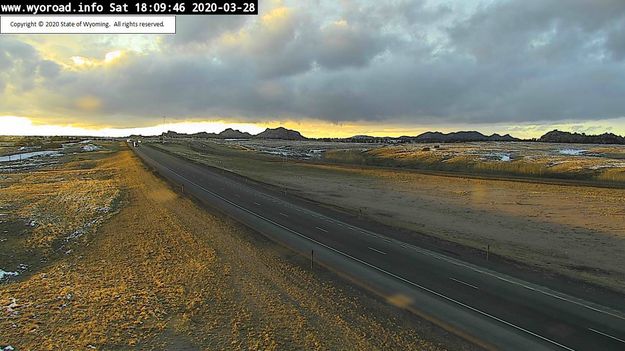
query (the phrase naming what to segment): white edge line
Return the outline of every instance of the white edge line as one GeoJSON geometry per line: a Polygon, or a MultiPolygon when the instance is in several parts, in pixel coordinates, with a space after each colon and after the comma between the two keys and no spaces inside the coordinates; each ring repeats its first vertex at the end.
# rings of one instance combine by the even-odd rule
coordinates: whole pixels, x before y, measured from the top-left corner
{"type": "Polygon", "coordinates": [[[599,334],[607,337],[613,339],[622,343],[625,343],[625,340],[618,338],[603,332],[596,330],[592,328],[588,328],[589,330],[599,334]]]}
{"type": "Polygon", "coordinates": [[[357,258],[302,234],[241,206],[209,190],[194,182],[165,166],[161,164],[161,166],[185,180],[208,193],[240,209],[266,221],[292,233],[308,240],[337,253],[388,275],[444,299],[457,304],[475,312],[495,320],[499,322],[548,342],[570,351],[575,351],[575,350],[519,326],[473,307],[416,283],[357,258]]]}
{"type": "Polygon", "coordinates": [[[476,286],[465,282],[454,278],[453,277],[449,277],[449,279],[456,282],[470,287],[478,290],[480,289],[476,286]]]}
{"type": "Polygon", "coordinates": [[[319,230],[327,233],[328,231],[328,230],[318,227],[315,228],[319,230]]]}

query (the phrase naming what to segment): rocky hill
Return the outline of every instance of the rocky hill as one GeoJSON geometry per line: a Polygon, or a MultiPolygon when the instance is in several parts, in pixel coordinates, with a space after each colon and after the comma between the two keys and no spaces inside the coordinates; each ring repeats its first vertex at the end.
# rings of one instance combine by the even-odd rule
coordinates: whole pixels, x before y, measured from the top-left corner
{"type": "Polygon", "coordinates": [[[235,130],[231,128],[229,128],[225,130],[218,134],[219,137],[229,139],[248,139],[252,137],[253,136],[249,133],[245,132],[238,131],[240,130],[235,130]]]}
{"type": "Polygon", "coordinates": [[[425,132],[413,138],[413,142],[437,142],[441,143],[458,142],[485,141],[517,141],[520,139],[510,136],[509,134],[503,135],[495,134],[488,136],[476,131],[460,131],[445,134],[440,132],[425,132]]]}
{"type": "Polygon", "coordinates": [[[521,139],[516,138],[508,134],[503,135],[495,134],[488,136],[476,131],[462,131],[444,134],[440,132],[426,132],[416,136],[384,137],[380,137],[365,135],[357,135],[347,138],[324,138],[318,139],[323,141],[344,142],[371,143],[384,143],[388,144],[407,143],[445,143],[462,142],[485,141],[520,141],[521,139]]]}
{"type": "Polygon", "coordinates": [[[189,135],[189,136],[197,138],[217,138],[218,136],[218,134],[205,132],[198,132],[200,133],[196,133],[189,135]]]}
{"type": "Polygon", "coordinates": [[[161,135],[168,138],[186,138],[190,137],[197,138],[203,138],[226,139],[248,139],[252,137],[252,135],[246,132],[243,132],[229,128],[217,134],[215,133],[202,132],[191,134],[180,133],[173,131],[169,131],[161,135]]]}
{"type": "Polygon", "coordinates": [[[547,133],[537,140],[541,142],[558,143],[576,143],[599,144],[625,144],[625,138],[621,136],[610,133],[605,133],[598,135],[587,135],[584,133],[573,133],[554,130],[547,133]]]}
{"type": "MultiPolygon", "coordinates": [[[[517,141],[521,140],[508,134],[503,135],[495,134],[488,136],[476,131],[460,131],[458,132],[445,133],[437,132],[426,132],[417,136],[387,137],[376,137],[364,135],[359,135],[349,138],[323,138],[318,140],[369,143],[445,143],[464,142],[487,141],[517,141]]],[[[264,131],[256,135],[229,128],[218,134],[203,132],[192,134],[177,133],[173,131],[169,131],[163,135],[170,138],[181,138],[185,137],[206,138],[229,139],[270,139],[293,140],[308,140],[300,132],[282,127],[276,128],[268,128],[264,131]]]]}
{"type": "Polygon", "coordinates": [[[274,129],[268,128],[264,131],[256,135],[229,128],[217,134],[215,133],[201,132],[192,134],[180,133],[173,131],[162,133],[162,136],[169,138],[187,138],[191,137],[196,138],[230,139],[248,139],[252,138],[265,139],[301,140],[305,140],[307,139],[297,131],[288,129],[281,127],[279,127],[274,129]]]}
{"type": "Polygon", "coordinates": [[[281,127],[279,127],[274,129],[268,128],[264,131],[254,136],[254,138],[263,139],[273,139],[294,140],[304,140],[308,139],[301,135],[298,131],[288,129],[281,127]]]}

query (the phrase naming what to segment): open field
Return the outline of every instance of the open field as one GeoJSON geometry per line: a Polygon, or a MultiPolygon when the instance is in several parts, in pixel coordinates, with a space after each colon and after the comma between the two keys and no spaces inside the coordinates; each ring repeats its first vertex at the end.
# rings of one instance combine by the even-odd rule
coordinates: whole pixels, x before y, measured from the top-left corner
{"type": "Polygon", "coordinates": [[[245,150],[254,151],[261,154],[306,160],[315,160],[334,163],[446,171],[477,174],[566,179],[605,182],[625,183],[625,145],[615,145],[556,144],[523,142],[485,142],[434,144],[406,144],[392,145],[357,143],[338,143],[310,141],[291,141],[257,140],[217,140],[216,143],[245,150]]]}
{"type": "Polygon", "coordinates": [[[411,349],[428,350],[473,348],[463,341],[390,306],[347,284],[322,268],[311,273],[301,258],[230,221],[211,214],[173,191],[162,181],[147,171],[129,150],[108,153],[101,151],[80,161],[68,161],[49,168],[5,174],[0,192],[6,212],[18,220],[0,223],[5,238],[17,234],[29,240],[13,240],[10,249],[2,245],[4,269],[10,270],[31,255],[33,261],[16,276],[7,277],[0,285],[0,346],[10,345],[19,350],[97,349],[106,350],[197,350],[202,349],[269,350],[292,349],[411,349]],[[75,238],[72,233],[97,219],[90,227],[75,238]],[[31,208],[16,193],[35,202],[31,208]],[[27,221],[32,218],[36,224],[32,228],[27,221]],[[68,227],[54,227],[58,221],[68,227]]]}
{"type": "Polygon", "coordinates": [[[10,161],[0,159],[0,250],[0,269],[11,274],[27,274],[44,266],[49,262],[70,253],[77,242],[84,242],[83,236],[94,231],[118,209],[122,196],[120,187],[110,169],[97,167],[98,160],[108,157],[119,148],[119,144],[103,143],[96,147],[91,151],[76,152],[68,146],[65,153],[56,150],[54,156],[46,154],[35,156],[29,159],[10,161]]]}
{"type": "Polygon", "coordinates": [[[13,173],[21,171],[33,170],[45,167],[50,167],[67,162],[71,160],[80,160],[82,154],[108,150],[101,145],[107,145],[109,151],[118,149],[118,145],[114,142],[95,142],[89,139],[83,139],[64,137],[14,137],[0,136],[0,173],[13,173]]]}
{"type": "Polygon", "coordinates": [[[625,253],[624,190],[577,186],[429,175],[400,170],[379,169],[295,161],[287,162],[282,158],[208,142],[189,145],[184,142],[180,144],[166,144],[157,146],[200,162],[219,167],[274,185],[319,202],[357,212],[383,223],[480,249],[490,245],[493,252],[504,257],[536,267],[625,292],[625,253]]]}
{"type": "Polygon", "coordinates": [[[359,153],[352,151],[334,150],[325,154],[324,160],[339,163],[351,163],[367,165],[462,172],[466,173],[520,176],[543,178],[554,178],[606,182],[625,183],[625,147],[621,145],[612,146],[600,145],[493,142],[491,143],[467,143],[436,145],[403,145],[382,147],[359,153]]]}

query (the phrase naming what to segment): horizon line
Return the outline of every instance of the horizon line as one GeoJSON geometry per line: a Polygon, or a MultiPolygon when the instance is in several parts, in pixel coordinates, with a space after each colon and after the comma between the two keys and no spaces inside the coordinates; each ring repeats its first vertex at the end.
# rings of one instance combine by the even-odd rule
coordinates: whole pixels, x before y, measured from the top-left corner
{"type": "MultiPolygon", "coordinates": [[[[129,138],[133,136],[145,137],[145,138],[162,136],[168,133],[173,133],[190,136],[203,133],[208,134],[219,135],[228,130],[230,130],[244,134],[248,134],[252,137],[256,137],[266,131],[282,129],[295,132],[304,138],[313,140],[318,139],[348,139],[359,138],[390,139],[415,138],[428,133],[438,133],[444,135],[448,135],[460,133],[478,133],[486,137],[499,136],[504,137],[508,136],[517,139],[517,141],[531,141],[540,139],[540,137],[523,138],[515,137],[510,133],[503,134],[495,132],[490,134],[484,133],[478,130],[472,130],[462,129],[449,132],[442,132],[438,130],[430,130],[414,135],[408,135],[392,136],[388,135],[384,136],[377,136],[365,134],[356,134],[351,136],[341,137],[331,136],[311,137],[307,137],[301,134],[298,130],[288,128],[281,126],[273,128],[267,127],[265,130],[254,134],[230,127],[224,129],[220,132],[210,132],[203,130],[191,133],[180,132],[173,130],[169,130],[156,134],[137,134],[133,133],[125,135],[116,136],[112,136],[92,134],[53,134],[49,135],[37,134],[0,134],[0,137],[50,137],[93,138],[101,138],[112,139],[129,138]]],[[[555,128],[546,133],[557,131],[566,133],[582,135],[591,137],[609,134],[624,137],[609,131],[605,131],[597,134],[587,134],[584,132],[573,132],[563,131],[555,128]]]]}

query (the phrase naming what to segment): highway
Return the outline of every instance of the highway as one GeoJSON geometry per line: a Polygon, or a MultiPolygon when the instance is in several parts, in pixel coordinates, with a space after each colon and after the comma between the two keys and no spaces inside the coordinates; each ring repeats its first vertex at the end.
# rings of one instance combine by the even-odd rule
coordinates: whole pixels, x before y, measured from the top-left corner
{"type": "Polygon", "coordinates": [[[391,301],[401,301],[403,307],[487,349],[500,350],[625,350],[625,314],[621,311],[584,300],[531,283],[433,251],[411,245],[364,228],[314,204],[296,202],[267,187],[217,169],[196,164],[148,146],[132,148],[148,166],[198,200],[275,241],[307,256],[314,252],[314,261],[391,301]]]}

